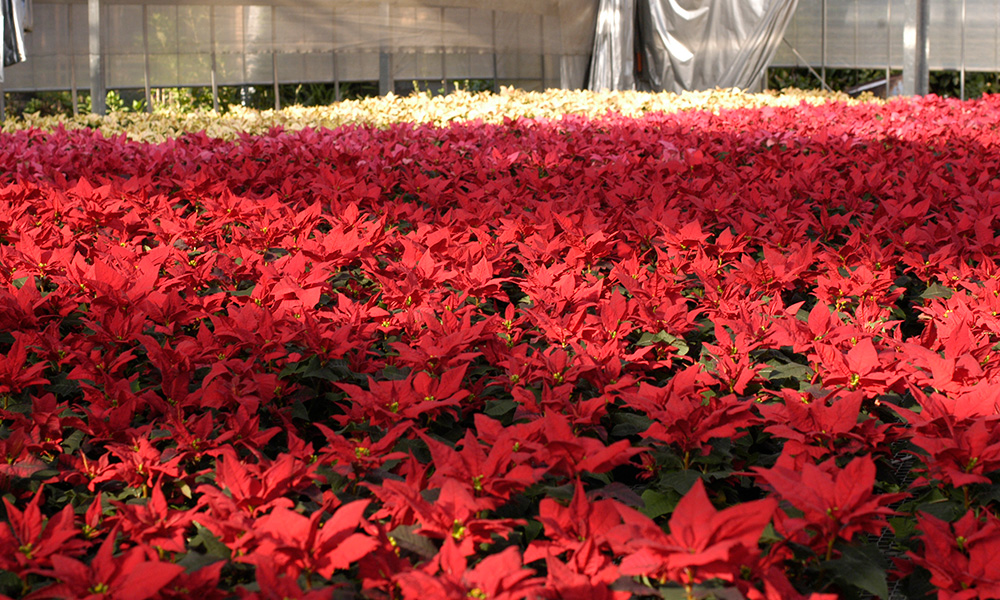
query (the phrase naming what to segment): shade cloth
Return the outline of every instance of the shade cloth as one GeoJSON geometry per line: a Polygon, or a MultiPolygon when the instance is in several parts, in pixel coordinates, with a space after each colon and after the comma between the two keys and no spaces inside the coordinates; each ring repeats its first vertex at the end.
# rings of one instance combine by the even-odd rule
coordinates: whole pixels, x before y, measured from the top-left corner
{"type": "Polygon", "coordinates": [[[797,0],[601,0],[591,70],[590,89],[638,89],[676,92],[722,88],[756,89],[779,45],[797,6],[797,0]]]}

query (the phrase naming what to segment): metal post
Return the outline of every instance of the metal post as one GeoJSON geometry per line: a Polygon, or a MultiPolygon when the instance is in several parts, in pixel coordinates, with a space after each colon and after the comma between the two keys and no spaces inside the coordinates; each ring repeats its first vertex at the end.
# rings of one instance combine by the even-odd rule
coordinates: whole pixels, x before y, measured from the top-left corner
{"type": "Polygon", "coordinates": [[[242,58],[241,62],[242,68],[242,76],[240,90],[240,99],[241,105],[245,107],[249,105],[250,98],[247,80],[247,59],[246,61],[247,49],[246,41],[247,37],[246,32],[249,20],[248,7],[241,7],[240,13],[243,23],[243,29],[244,33],[241,37],[241,46],[242,58]]]}
{"type": "Polygon", "coordinates": [[[72,113],[74,117],[78,116],[79,111],[78,106],[78,93],[77,84],[76,61],[76,54],[72,50],[72,46],[74,37],[73,32],[73,24],[74,20],[72,16],[73,4],[65,4],[66,8],[68,23],[68,37],[71,50],[70,55],[70,75],[71,95],[72,113]]]}
{"type": "Polygon", "coordinates": [[[827,0],[822,0],[821,5],[821,9],[822,13],[821,18],[821,78],[825,83],[826,79],[827,57],[827,0]]]}
{"type": "Polygon", "coordinates": [[[271,7],[271,40],[272,62],[273,94],[274,92],[274,110],[281,110],[280,93],[278,75],[277,57],[276,34],[276,10],[274,4],[271,7]]]}
{"type": "Polygon", "coordinates": [[[541,91],[544,92],[546,88],[545,77],[545,53],[544,20],[544,15],[539,14],[539,39],[541,47],[541,91]]]}
{"type": "Polygon", "coordinates": [[[337,55],[338,54],[334,53],[333,58],[333,99],[339,103],[342,99],[340,95],[340,74],[337,68],[337,55]]]}
{"type": "Polygon", "coordinates": [[[393,91],[392,60],[392,51],[391,44],[386,43],[385,36],[391,34],[390,5],[386,2],[382,2],[381,7],[383,26],[382,41],[379,56],[379,95],[384,96],[393,91]]]}
{"type": "Polygon", "coordinates": [[[102,30],[101,21],[101,0],[88,0],[89,55],[90,67],[91,112],[101,115],[106,114],[106,91],[104,78],[103,59],[101,43],[102,30]]]}
{"type": "Polygon", "coordinates": [[[335,51],[333,54],[333,64],[335,92],[335,101],[339,103],[342,99],[341,85],[340,84],[338,62],[338,55],[335,51]]]}
{"type": "Polygon", "coordinates": [[[492,10],[492,47],[493,51],[492,56],[493,80],[493,94],[499,94],[498,73],[497,45],[496,26],[496,11],[492,10]]]}
{"type": "Polygon", "coordinates": [[[441,80],[443,93],[446,94],[449,92],[447,85],[446,51],[444,42],[445,34],[445,8],[441,6],[440,13],[440,26],[441,44],[440,48],[441,54],[441,80]]]}
{"type": "Polygon", "coordinates": [[[928,28],[929,0],[906,0],[906,20],[903,39],[904,58],[903,81],[903,94],[908,95],[926,95],[929,90],[929,70],[927,61],[929,41],[927,33],[928,28]]]}
{"type": "Polygon", "coordinates": [[[147,4],[142,4],[142,17],[143,21],[142,26],[144,61],[144,91],[146,103],[146,112],[152,114],[152,100],[150,80],[150,65],[148,35],[148,27],[147,4]]]}
{"type": "Polygon", "coordinates": [[[961,5],[961,42],[960,51],[960,99],[964,101],[966,98],[966,15],[966,0],[962,0],[961,5]]]}
{"type": "Polygon", "coordinates": [[[855,27],[854,36],[854,46],[853,50],[854,56],[853,66],[855,71],[855,84],[857,84],[858,70],[858,56],[859,30],[860,17],[859,10],[860,0],[855,0],[854,5],[855,10],[854,13],[854,23],[855,27]]]}
{"type": "MultiPolygon", "coordinates": [[[[335,97],[335,101],[339,103],[342,99],[341,94],[341,89],[339,76],[338,53],[336,47],[336,41],[334,38],[331,42],[331,46],[333,67],[333,74],[335,97]]],[[[334,8],[333,15],[333,23],[336,24],[337,18],[337,10],[334,8]]],[[[330,31],[335,31],[335,28],[332,24],[330,31]]]]}
{"type": "Polygon", "coordinates": [[[782,38],[782,42],[788,46],[798,61],[805,65],[809,72],[811,74],[819,80],[823,90],[831,92],[833,91],[821,76],[806,60],[786,38],[782,38]]]}
{"type": "Polygon", "coordinates": [[[886,24],[887,28],[886,37],[887,62],[886,69],[885,97],[888,99],[891,91],[891,59],[892,41],[891,37],[892,27],[891,23],[892,13],[892,0],[887,0],[887,19],[886,24]]]}
{"type": "Polygon", "coordinates": [[[213,4],[210,9],[210,25],[211,65],[211,83],[213,106],[215,112],[219,112],[219,105],[217,79],[216,38],[215,40],[216,30],[215,26],[216,8],[213,4]]]}
{"type": "Polygon", "coordinates": [[[5,98],[5,94],[2,81],[0,81],[0,123],[3,123],[5,120],[6,105],[5,98]]]}

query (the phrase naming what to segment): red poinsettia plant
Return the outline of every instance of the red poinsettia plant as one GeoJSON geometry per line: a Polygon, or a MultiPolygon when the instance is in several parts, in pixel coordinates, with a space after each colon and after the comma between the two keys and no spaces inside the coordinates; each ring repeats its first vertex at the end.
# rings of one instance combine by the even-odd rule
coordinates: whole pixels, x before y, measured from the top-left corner
{"type": "Polygon", "coordinates": [[[147,145],[86,131],[16,131],[0,136],[0,593],[12,598],[580,598],[699,597],[764,599],[889,597],[990,598],[997,596],[1000,387],[1000,184],[994,176],[998,99],[961,102],[929,97],[896,102],[587,118],[282,131],[225,142],[200,134],[147,145]]]}

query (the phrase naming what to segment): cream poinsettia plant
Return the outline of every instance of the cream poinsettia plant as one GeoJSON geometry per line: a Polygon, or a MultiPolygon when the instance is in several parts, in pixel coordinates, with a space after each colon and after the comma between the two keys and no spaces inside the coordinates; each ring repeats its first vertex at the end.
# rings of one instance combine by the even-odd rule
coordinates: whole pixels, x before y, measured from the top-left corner
{"type": "Polygon", "coordinates": [[[327,106],[310,107],[294,106],[279,110],[258,110],[234,105],[221,114],[209,110],[179,111],[159,111],[152,113],[116,112],[103,116],[88,114],[75,117],[42,117],[31,114],[8,120],[3,126],[3,132],[30,128],[51,130],[61,125],[68,129],[87,128],[99,130],[109,136],[124,134],[136,141],[157,142],[186,133],[203,131],[212,138],[233,139],[242,134],[262,134],[275,127],[296,130],[304,128],[330,128],[347,124],[367,124],[382,126],[403,122],[445,124],[456,121],[479,120],[489,123],[501,123],[506,118],[556,118],[566,114],[577,114],[596,118],[610,112],[628,116],[640,116],[647,113],[752,108],[767,106],[796,106],[803,102],[817,104],[833,101],[851,104],[876,100],[870,97],[860,100],[845,95],[792,89],[758,94],[744,93],[738,90],[715,90],[680,94],[636,92],[597,92],[555,89],[544,92],[530,92],[504,87],[500,93],[457,91],[441,97],[418,93],[407,96],[392,95],[345,101],[327,106]]]}

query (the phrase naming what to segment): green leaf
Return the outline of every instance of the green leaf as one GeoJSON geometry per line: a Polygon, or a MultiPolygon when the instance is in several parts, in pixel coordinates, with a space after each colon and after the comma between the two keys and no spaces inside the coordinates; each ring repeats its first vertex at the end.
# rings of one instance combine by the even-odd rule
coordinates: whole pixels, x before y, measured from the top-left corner
{"type": "Polygon", "coordinates": [[[292,404],[292,411],[291,415],[293,419],[297,419],[305,421],[310,421],[308,411],[303,402],[297,401],[292,404]]]}
{"type": "Polygon", "coordinates": [[[890,309],[890,316],[894,318],[905,321],[907,317],[907,313],[901,308],[899,306],[893,305],[890,309]]]}
{"type": "MultiPolygon", "coordinates": [[[[344,359],[332,359],[327,364],[325,370],[333,374],[336,379],[341,381],[346,380],[358,379],[358,374],[354,373],[350,368],[349,362],[344,359]]],[[[366,378],[360,378],[366,381],[366,378]]]]}
{"type": "Polygon", "coordinates": [[[215,556],[227,560],[231,559],[232,551],[223,543],[208,529],[196,521],[192,521],[197,531],[197,535],[191,541],[191,545],[202,545],[209,555],[215,556]]]}
{"type": "Polygon", "coordinates": [[[810,381],[814,374],[812,369],[805,365],[797,363],[781,363],[772,366],[764,367],[760,372],[761,376],[766,378],[772,381],[786,379],[792,379],[798,381],[810,381]]]}
{"type": "Polygon", "coordinates": [[[672,513],[680,499],[680,495],[672,491],[662,493],[652,489],[647,489],[641,495],[644,505],[638,510],[649,518],[654,519],[663,515],[672,513]]]}
{"type": "Polygon", "coordinates": [[[530,519],[525,526],[525,538],[529,543],[538,537],[541,533],[543,529],[542,523],[534,519],[530,519]]]}
{"type": "Polygon", "coordinates": [[[31,478],[32,480],[43,481],[43,482],[57,476],[61,473],[55,469],[46,468],[32,473],[31,478]]]}
{"type": "Polygon", "coordinates": [[[769,522],[765,527],[761,535],[760,542],[766,545],[776,543],[785,539],[777,533],[772,523],[769,522]]]}
{"type": "Polygon", "coordinates": [[[64,452],[67,454],[75,454],[79,449],[84,439],[85,435],[83,431],[79,430],[74,430],[71,434],[64,438],[62,444],[64,448],[64,452]]]}
{"type": "Polygon", "coordinates": [[[31,413],[33,406],[31,402],[19,396],[14,402],[7,401],[9,402],[5,408],[8,412],[24,414],[27,415],[31,413]]]}
{"type": "Polygon", "coordinates": [[[484,413],[489,416],[499,418],[513,411],[517,408],[518,404],[516,401],[509,399],[501,399],[497,400],[487,401],[485,404],[484,413]]]}
{"type": "Polygon", "coordinates": [[[279,373],[279,378],[286,378],[291,375],[297,375],[309,368],[310,361],[316,360],[315,356],[309,358],[311,359],[287,364],[279,373]]]}
{"type": "Polygon", "coordinates": [[[648,332],[643,332],[636,344],[641,347],[648,346],[658,343],[665,343],[678,349],[677,354],[683,356],[689,352],[689,348],[685,340],[662,330],[655,334],[648,332]]]}
{"type": "Polygon", "coordinates": [[[951,289],[941,285],[935,282],[928,286],[927,288],[919,297],[925,300],[936,298],[948,299],[953,295],[954,291],[951,289]]]}
{"type": "Polygon", "coordinates": [[[433,557],[438,553],[438,549],[431,539],[427,537],[414,532],[418,525],[405,525],[394,528],[388,535],[390,539],[395,541],[396,545],[403,549],[428,559],[433,557]]]}
{"type": "Polygon", "coordinates": [[[650,426],[653,421],[645,415],[623,412],[617,412],[612,415],[612,419],[615,424],[612,429],[612,435],[617,438],[638,434],[646,430],[650,426]]]}
{"type": "Polygon", "coordinates": [[[886,576],[886,569],[888,565],[876,546],[870,545],[858,547],[845,544],[836,546],[841,553],[840,558],[824,563],[841,583],[857,587],[880,598],[888,598],[889,594],[886,576]]]}
{"type": "Polygon", "coordinates": [[[222,560],[219,556],[211,554],[206,554],[192,551],[185,554],[177,563],[184,568],[188,574],[192,573],[206,566],[222,560]]]}
{"type": "Polygon", "coordinates": [[[150,432],[149,436],[149,440],[152,441],[162,439],[169,439],[173,436],[170,430],[164,429],[155,429],[150,432]]]}
{"type": "Polygon", "coordinates": [[[1000,502],[1000,484],[994,483],[984,488],[975,496],[978,503],[984,506],[990,502],[1000,502]]]}
{"type": "Polygon", "coordinates": [[[383,379],[391,381],[396,380],[402,380],[406,378],[411,370],[408,367],[404,368],[400,368],[393,365],[388,365],[382,370],[381,375],[383,379]]]}
{"type": "MultiPolygon", "coordinates": [[[[499,397],[509,396],[509,393],[503,385],[488,385],[478,394],[480,398],[493,399],[502,399],[499,397]]],[[[489,377],[485,374],[474,374],[467,375],[467,379],[473,381],[482,380],[489,377]]]]}
{"type": "Polygon", "coordinates": [[[574,486],[568,483],[559,486],[551,485],[541,485],[539,489],[544,496],[558,500],[570,501],[572,499],[574,492],[574,486]]]}
{"type": "Polygon", "coordinates": [[[50,384],[46,386],[46,390],[52,393],[60,400],[72,398],[82,395],[82,389],[78,380],[68,380],[68,373],[61,371],[50,378],[50,384]]]}
{"type": "Polygon", "coordinates": [[[652,345],[657,342],[657,335],[649,332],[643,332],[640,337],[636,344],[637,345],[643,347],[652,345]]]}
{"type": "Polygon", "coordinates": [[[691,488],[697,480],[701,478],[701,472],[689,469],[689,470],[670,471],[662,474],[659,480],[660,486],[670,489],[681,495],[686,494],[691,488]]]}
{"type": "Polygon", "coordinates": [[[342,359],[335,359],[325,362],[319,357],[314,355],[305,360],[292,364],[286,365],[279,374],[279,378],[288,378],[293,376],[299,379],[317,379],[334,382],[343,381],[363,381],[367,379],[351,371],[348,362],[342,359]]]}
{"type": "Polygon", "coordinates": [[[687,591],[682,587],[677,587],[675,583],[668,586],[663,586],[659,588],[659,592],[664,600],[686,600],[690,597],[700,600],[742,600],[746,597],[736,588],[732,587],[711,587],[703,585],[696,585],[692,586],[692,595],[688,596],[687,591]]]}
{"type": "Polygon", "coordinates": [[[937,501],[920,504],[917,508],[919,511],[927,513],[942,520],[950,522],[958,518],[965,512],[961,503],[957,501],[937,501]]]}
{"type": "Polygon", "coordinates": [[[21,289],[25,283],[27,281],[28,277],[23,277],[12,280],[12,282],[13,286],[18,289],[21,289]]]}
{"type": "Polygon", "coordinates": [[[20,596],[23,592],[23,582],[15,573],[4,570],[0,572],[0,592],[11,597],[20,596]]]}
{"type": "Polygon", "coordinates": [[[889,518],[888,521],[892,529],[897,540],[908,538],[916,534],[916,521],[911,518],[905,517],[896,517],[892,518],[889,518]]]}
{"type": "Polygon", "coordinates": [[[688,597],[686,590],[681,587],[668,587],[664,586],[659,589],[661,595],[664,600],[686,600],[688,597]]]}
{"type": "Polygon", "coordinates": [[[252,284],[249,288],[240,290],[226,290],[230,295],[237,296],[250,296],[253,292],[256,286],[252,284]]]}

